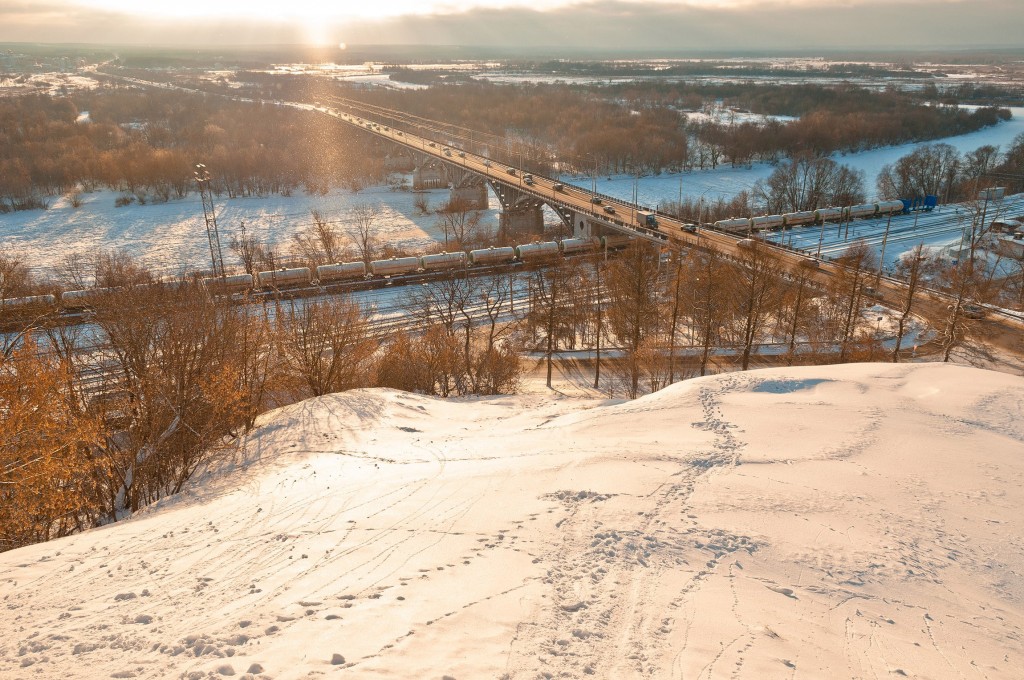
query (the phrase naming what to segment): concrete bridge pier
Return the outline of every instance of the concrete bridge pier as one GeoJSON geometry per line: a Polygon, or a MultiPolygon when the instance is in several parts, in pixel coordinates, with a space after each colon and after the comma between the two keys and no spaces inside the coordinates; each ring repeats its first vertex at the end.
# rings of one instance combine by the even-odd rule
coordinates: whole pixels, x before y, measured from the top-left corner
{"type": "Polygon", "coordinates": [[[454,202],[457,201],[463,201],[471,210],[483,210],[489,207],[488,195],[486,186],[482,183],[474,185],[458,186],[452,186],[450,190],[450,200],[454,202]]]}
{"type": "Polygon", "coordinates": [[[534,204],[524,205],[502,209],[499,220],[499,230],[502,235],[510,238],[524,236],[537,236],[543,234],[544,228],[542,205],[534,204]]]}
{"type": "Polygon", "coordinates": [[[544,228],[542,202],[531,194],[521,191],[514,187],[504,185],[488,179],[488,183],[502,206],[502,211],[499,222],[499,230],[502,235],[510,238],[524,236],[542,235],[544,228]]]}
{"type": "Polygon", "coordinates": [[[413,190],[419,190],[448,187],[448,181],[443,168],[438,164],[428,162],[417,165],[413,171],[413,190]]]}

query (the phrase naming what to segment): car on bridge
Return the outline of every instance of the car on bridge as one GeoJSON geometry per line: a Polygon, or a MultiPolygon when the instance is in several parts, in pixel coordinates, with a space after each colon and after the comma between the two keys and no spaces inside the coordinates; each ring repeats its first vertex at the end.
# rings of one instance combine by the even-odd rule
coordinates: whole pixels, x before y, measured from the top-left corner
{"type": "Polygon", "coordinates": [[[598,205],[602,203],[602,199],[600,197],[596,196],[592,196],[590,200],[592,204],[598,205]]]}
{"type": "Polygon", "coordinates": [[[605,205],[603,209],[605,213],[611,214],[615,214],[615,208],[611,205],[605,205]]]}
{"type": "Polygon", "coordinates": [[[516,175],[516,169],[511,167],[507,167],[507,173],[514,176],[516,175]]]}

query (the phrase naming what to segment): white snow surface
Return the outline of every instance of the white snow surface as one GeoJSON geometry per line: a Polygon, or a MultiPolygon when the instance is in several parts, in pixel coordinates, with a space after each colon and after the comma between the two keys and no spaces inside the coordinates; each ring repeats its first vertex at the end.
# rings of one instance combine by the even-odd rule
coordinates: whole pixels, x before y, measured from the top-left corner
{"type": "Polygon", "coordinates": [[[387,390],[357,391],[310,400],[267,414],[233,461],[207,473],[185,492],[121,523],[0,555],[0,678],[204,678],[246,674],[274,678],[510,678],[567,677],[632,678],[1019,678],[1024,661],[1024,378],[943,364],[862,364],[763,370],[690,380],[632,402],[612,402],[542,391],[511,397],[446,401],[387,390]]]}

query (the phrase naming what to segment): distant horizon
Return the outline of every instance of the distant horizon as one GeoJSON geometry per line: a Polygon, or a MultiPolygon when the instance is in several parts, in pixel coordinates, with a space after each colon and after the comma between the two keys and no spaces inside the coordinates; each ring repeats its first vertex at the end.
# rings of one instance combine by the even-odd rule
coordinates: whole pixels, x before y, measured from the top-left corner
{"type": "Polygon", "coordinates": [[[512,45],[492,45],[465,43],[439,44],[407,43],[349,43],[343,49],[337,46],[300,43],[285,43],[215,44],[42,41],[0,41],[0,50],[7,51],[23,48],[110,50],[168,51],[243,53],[247,51],[289,51],[334,52],[340,55],[356,53],[398,50],[405,52],[473,51],[484,53],[500,53],[536,59],[548,58],[554,55],[580,55],[595,59],[623,56],[654,59],[663,58],[739,59],[769,57],[790,57],[799,58],[824,57],[887,56],[932,54],[939,55],[966,55],[992,53],[1018,54],[1024,57],[1024,45],[967,45],[951,47],[930,46],[814,47],[769,48],[738,50],[725,50],[713,47],[684,49],[662,48],[597,48],[556,45],[542,45],[519,47],[512,45]]]}

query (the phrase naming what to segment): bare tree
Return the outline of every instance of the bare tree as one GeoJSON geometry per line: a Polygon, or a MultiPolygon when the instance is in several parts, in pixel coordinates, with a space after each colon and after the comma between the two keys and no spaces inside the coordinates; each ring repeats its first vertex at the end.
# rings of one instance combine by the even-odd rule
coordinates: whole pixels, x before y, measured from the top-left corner
{"type": "Polygon", "coordinates": [[[787,365],[792,366],[796,357],[796,344],[798,335],[802,328],[806,328],[811,312],[807,303],[814,286],[814,273],[810,268],[798,265],[791,270],[788,284],[784,287],[782,295],[780,320],[787,324],[787,365]]]}
{"type": "Polygon", "coordinates": [[[834,261],[838,266],[831,285],[832,297],[838,306],[839,314],[839,337],[840,347],[839,362],[844,363],[850,356],[851,344],[854,340],[861,313],[862,303],[871,271],[875,268],[874,254],[864,241],[858,240],[851,244],[843,254],[834,261]]]}
{"type": "Polygon", "coordinates": [[[293,236],[295,248],[300,256],[313,267],[328,263],[338,262],[343,258],[344,246],[341,237],[331,223],[326,220],[322,213],[315,209],[311,211],[312,222],[304,231],[297,233],[293,236]]]}
{"type": "Polygon", "coordinates": [[[343,297],[333,297],[320,301],[291,304],[277,311],[276,319],[279,350],[286,368],[294,374],[310,395],[317,396],[367,385],[371,367],[369,360],[377,346],[377,341],[371,334],[366,318],[357,304],[343,297]]]}
{"type": "Polygon", "coordinates": [[[108,463],[108,475],[97,481],[104,511],[111,520],[122,510],[135,510],[167,494],[177,493],[201,465],[224,450],[225,437],[244,423],[244,396],[239,390],[232,334],[226,331],[232,317],[227,305],[215,302],[188,287],[158,287],[126,288],[110,293],[106,304],[97,308],[96,323],[105,335],[112,356],[103,375],[106,381],[100,397],[92,402],[93,409],[105,422],[117,426],[107,436],[100,451],[108,463]]]}
{"type": "Polygon", "coordinates": [[[917,293],[919,289],[924,268],[924,264],[927,259],[923,253],[924,249],[924,243],[920,243],[901,258],[896,267],[896,275],[903,279],[905,286],[902,297],[899,302],[900,316],[898,322],[895,344],[892,353],[892,361],[895,363],[899,362],[902,339],[906,329],[907,323],[913,311],[917,293]]]}
{"type": "Polygon", "coordinates": [[[689,294],[684,299],[684,312],[689,319],[698,344],[701,348],[700,363],[700,376],[706,375],[712,351],[719,339],[721,328],[727,316],[727,301],[723,293],[728,283],[727,266],[721,253],[715,250],[694,250],[688,254],[685,266],[688,272],[688,286],[689,294]]]}
{"type": "Polygon", "coordinates": [[[739,335],[742,347],[741,360],[741,370],[748,370],[753,346],[758,342],[770,314],[774,308],[775,299],[778,294],[781,265],[774,254],[758,240],[754,240],[752,246],[740,251],[737,264],[733,268],[730,289],[731,304],[737,317],[739,335]]]}
{"type": "Polygon", "coordinates": [[[600,256],[595,256],[592,260],[592,275],[589,279],[589,289],[594,320],[595,373],[593,387],[598,390],[600,383],[601,355],[601,343],[604,336],[604,321],[603,317],[604,293],[603,276],[605,264],[600,256]]]}
{"type": "Polygon", "coordinates": [[[986,275],[981,261],[970,257],[963,257],[939,269],[938,282],[952,296],[952,302],[948,305],[940,341],[943,352],[943,361],[948,362],[954,350],[964,345],[969,335],[980,330],[980,319],[982,315],[977,303],[986,302],[991,298],[995,285],[986,275]]]}
{"type": "Polygon", "coordinates": [[[81,290],[87,287],[91,278],[91,266],[87,257],[80,253],[71,253],[62,257],[57,269],[57,279],[62,288],[69,290],[81,290]]]}
{"type": "Polygon", "coordinates": [[[237,255],[242,262],[246,273],[254,276],[259,270],[259,266],[268,259],[267,251],[263,243],[253,234],[246,234],[244,221],[241,226],[241,235],[232,235],[228,248],[237,255]]]}
{"type": "Polygon", "coordinates": [[[753,198],[761,204],[767,213],[779,213],[798,210],[811,210],[828,205],[846,205],[862,202],[865,194],[864,173],[847,166],[839,164],[829,158],[802,155],[793,159],[781,162],[769,177],[756,183],[753,190],[753,198]]]}
{"type": "Polygon", "coordinates": [[[472,204],[467,200],[455,197],[449,200],[437,211],[438,219],[438,226],[444,234],[446,248],[450,246],[461,247],[475,243],[479,239],[478,232],[481,219],[481,212],[472,208],[472,204]]]}
{"type": "Polygon", "coordinates": [[[439,325],[450,335],[455,335],[457,322],[471,299],[472,289],[469,278],[451,271],[445,278],[432,281],[411,291],[405,307],[423,328],[439,325]]]}
{"type": "Polygon", "coordinates": [[[553,355],[559,348],[563,339],[569,335],[570,322],[568,316],[569,289],[576,276],[569,262],[560,260],[548,267],[536,271],[530,281],[530,310],[527,316],[527,323],[536,338],[538,334],[542,335],[537,344],[543,348],[546,364],[546,386],[551,389],[553,370],[553,355]]]}
{"type": "Polygon", "coordinates": [[[92,479],[103,471],[104,460],[91,454],[101,438],[101,424],[98,419],[83,412],[74,393],[68,391],[70,368],[57,357],[40,351],[31,336],[26,336],[23,343],[10,354],[0,354],[0,507],[0,552],[64,535],[82,528],[82,520],[91,513],[92,479]]]}
{"type": "Polygon", "coordinates": [[[0,253],[0,299],[19,297],[30,294],[32,289],[30,271],[20,259],[0,253]]]}
{"type": "Polygon", "coordinates": [[[419,214],[426,215],[431,212],[429,202],[429,195],[425,192],[417,192],[414,198],[413,203],[414,208],[419,214]]]}
{"type": "Polygon", "coordinates": [[[347,229],[349,238],[353,242],[362,261],[367,265],[376,258],[379,247],[379,240],[376,233],[377,223],[381,215],[381,209],[379,205],[359,204],[352,209],[352,225],[347,229]]]}
{"type": "Polygon", "coordinates": [[[680,248],[671,252],[674,264],[668,292],[669,316],[669,323],[666,332],[669,345],[668,368],[668,383],[673,384],[675,380],[677,333],[684,305],[684,293],[687,284],[688,272],[684,267],[684,259],[680,248]]]}
{"type": "Polygon", "coordinates": [[[660,256],[657,248],[647,243],[634,243],[608,268],[607,285],[609,302],[608,317],[609,326],[625,355],[625,371],[627,379],[627,390],[630,398],[638,397],[641,372],[641,350],[658,329],[660,318],[658,306],[657,283],[660,256]]]}
{"type": "Polygon", "coordinates": [[[894,163],[884,165],[877,178],[877,190],[883,198],[915,197],[928,195],[947,196],[956,180],[961,164],[960,153],[949,144],[939,143],[920,146],[894,163]]]}

